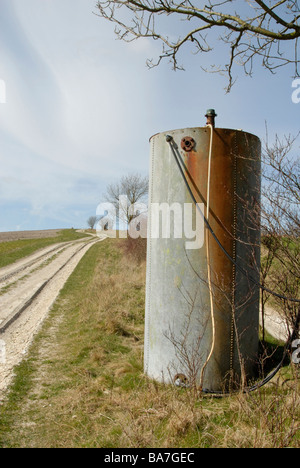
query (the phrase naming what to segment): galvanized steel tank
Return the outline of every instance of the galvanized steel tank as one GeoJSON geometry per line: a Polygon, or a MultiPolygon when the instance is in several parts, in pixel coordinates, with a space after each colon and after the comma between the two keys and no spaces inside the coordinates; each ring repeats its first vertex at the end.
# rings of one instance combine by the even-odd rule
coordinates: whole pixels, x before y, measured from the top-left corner
{"type": "Polygon", "coordinates": [[[185,204],[193,204],[193,219],[196,223],[196,208],[175,160],[175,155],[179,158],[188,184],[197,202],[206,209],[208,174],[208,160],[211,138],[211,127],[179,129],[151,136],[147,263],[144,366],[146,374],[157,381],[185,385],[200,385],[205,389],[216,391],[224,390],[229,381],[241,381],[241,377],[252,375],[258,350],[259,302],[259,289],[254,281],[259,282],[260,250],[259,208],[260,204],[260,164],[261,146],[259,137],[239,130],[214,128],[213,133],[211,165],[209,222],[213,231],[230,257],[248,273],[251,279],[242,273],[219,247],[213,236],[209,233],[209,258],[206,251],[206,240],[201,248],[187,249],[189,240],[184,234],[180,237],[171,226],[170,237],[155,236],[158,220],[151,209],[164,203],[168,204],[172,217],[180,204],[183,214],[185,204]],[[208,281],[208,259],[211,273],[211,282],[208,281]],[[215,331],[215,342],[212,350],[213,326],[215,331]],[[213,317],[210,299],[210,292],[213,298],[213,317]]]}

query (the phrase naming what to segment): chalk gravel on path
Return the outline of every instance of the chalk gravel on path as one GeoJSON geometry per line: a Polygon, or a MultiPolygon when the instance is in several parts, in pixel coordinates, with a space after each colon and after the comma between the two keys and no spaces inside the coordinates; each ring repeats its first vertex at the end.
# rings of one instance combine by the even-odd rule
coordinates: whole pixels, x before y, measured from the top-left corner
{"type": "Polygon", "coordinates": [[[0,327],[7,319],[11,315],[34,294],[44,282],[52,278],[42,291],[23,313],[6,329],[0,335],[0,400],[5,396],[5,391],[12,380],[14,373],[14,367],[20,363],[26,354],[34,336],[37,332],[67,280],[85,254],[96,241],[105,240],[105,236],[95,239],[95,242],[77,241],[57,251],[52,252],[53,258],[43,257],[42,262],[32,262],[44,253],[50,250],[44,249],[6,268],[0,269],[0,278],[4,277],[9,272],[18,271],[10,279],[0,283],[0,327]],[[8,290],[2,290],[4,286],[9,286],[8,290]],[[65,263],[67,264],[61,269],[65,263]]]}

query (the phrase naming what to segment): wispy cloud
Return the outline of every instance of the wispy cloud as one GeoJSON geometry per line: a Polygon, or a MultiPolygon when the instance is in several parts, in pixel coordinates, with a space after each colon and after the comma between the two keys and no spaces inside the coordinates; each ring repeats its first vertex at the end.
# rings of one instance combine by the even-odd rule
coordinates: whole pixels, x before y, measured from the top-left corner
{"type": "Polygon", "coordinates": [[[87,29],[81,34],[75,29],[82,12],[86,13],[84,20],[90,25],[96,20],[86,6],[86,2],[77,2],[81,7],[71,14],[76,21],[69,24],[65,21],[74,3],[65,0],[58,12],[47,2],[31,1],[31,8],[19,0],[2,0],[1,7],[0,34],[1,50],[0,77],[6,84],[7,103],[0,108],[0,131],[1,145],[0,204],[24,201],[29,207],[28,215],[70,219],[69,211],[79,211],[89,206],[96,209],[107,180],[121,173],[129,162],[124,154],[124,139],[128,138],[126,125],[128,100],[135,84],[127,80],[120,86],[117,61],[113,63],[113,48],[103,41],[101,33],[97,35],[100,26],[95,23],[95,30],[87,29]]]}

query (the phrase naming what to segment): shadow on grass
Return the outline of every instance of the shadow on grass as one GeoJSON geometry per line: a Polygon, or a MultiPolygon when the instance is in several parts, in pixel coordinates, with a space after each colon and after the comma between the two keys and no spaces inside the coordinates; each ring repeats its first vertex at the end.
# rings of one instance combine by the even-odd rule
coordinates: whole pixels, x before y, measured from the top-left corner
{"type": "Polygon", "coordinates": [[[274,338],[269,335],[267,335],[264,341],[260,341],[259,346],[259,357],[257,367],[257,374],[259,378],[264,378],[278,366],[282,361],[282,367],[286,367],[290,365],[290,357],[289,352],[285,353],[286,349],[286,345],[284,343],[276,341],[274,338]]]}

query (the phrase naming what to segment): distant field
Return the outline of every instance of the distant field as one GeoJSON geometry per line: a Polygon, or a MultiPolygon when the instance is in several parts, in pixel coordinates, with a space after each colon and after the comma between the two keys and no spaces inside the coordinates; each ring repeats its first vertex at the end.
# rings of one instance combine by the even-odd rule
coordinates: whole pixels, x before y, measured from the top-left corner
{"type": "Polygon", "coordinates": [[[91,237],[83,232],[80,233],[73,229],[68,229],[64,230],[56,230],[34,231],[4,233],[0,233],[0,268],[4,267],[20,259],[32,254],[38,250],[49,246],[56,243],[72,241],[85,237],[91,237]],[[23,236],[25,237],[18,237],[18,235],[23,236]]]}
{"type": "Polygon", "coordinates": [[[0,232],[0,242],[4,242],[16,240],[31,239],[38,239],[43,238],[56,237],[61,231],[62,230],[53,229],[51,230],[45,230],[27,231],[5,232],[0,232]]]}

